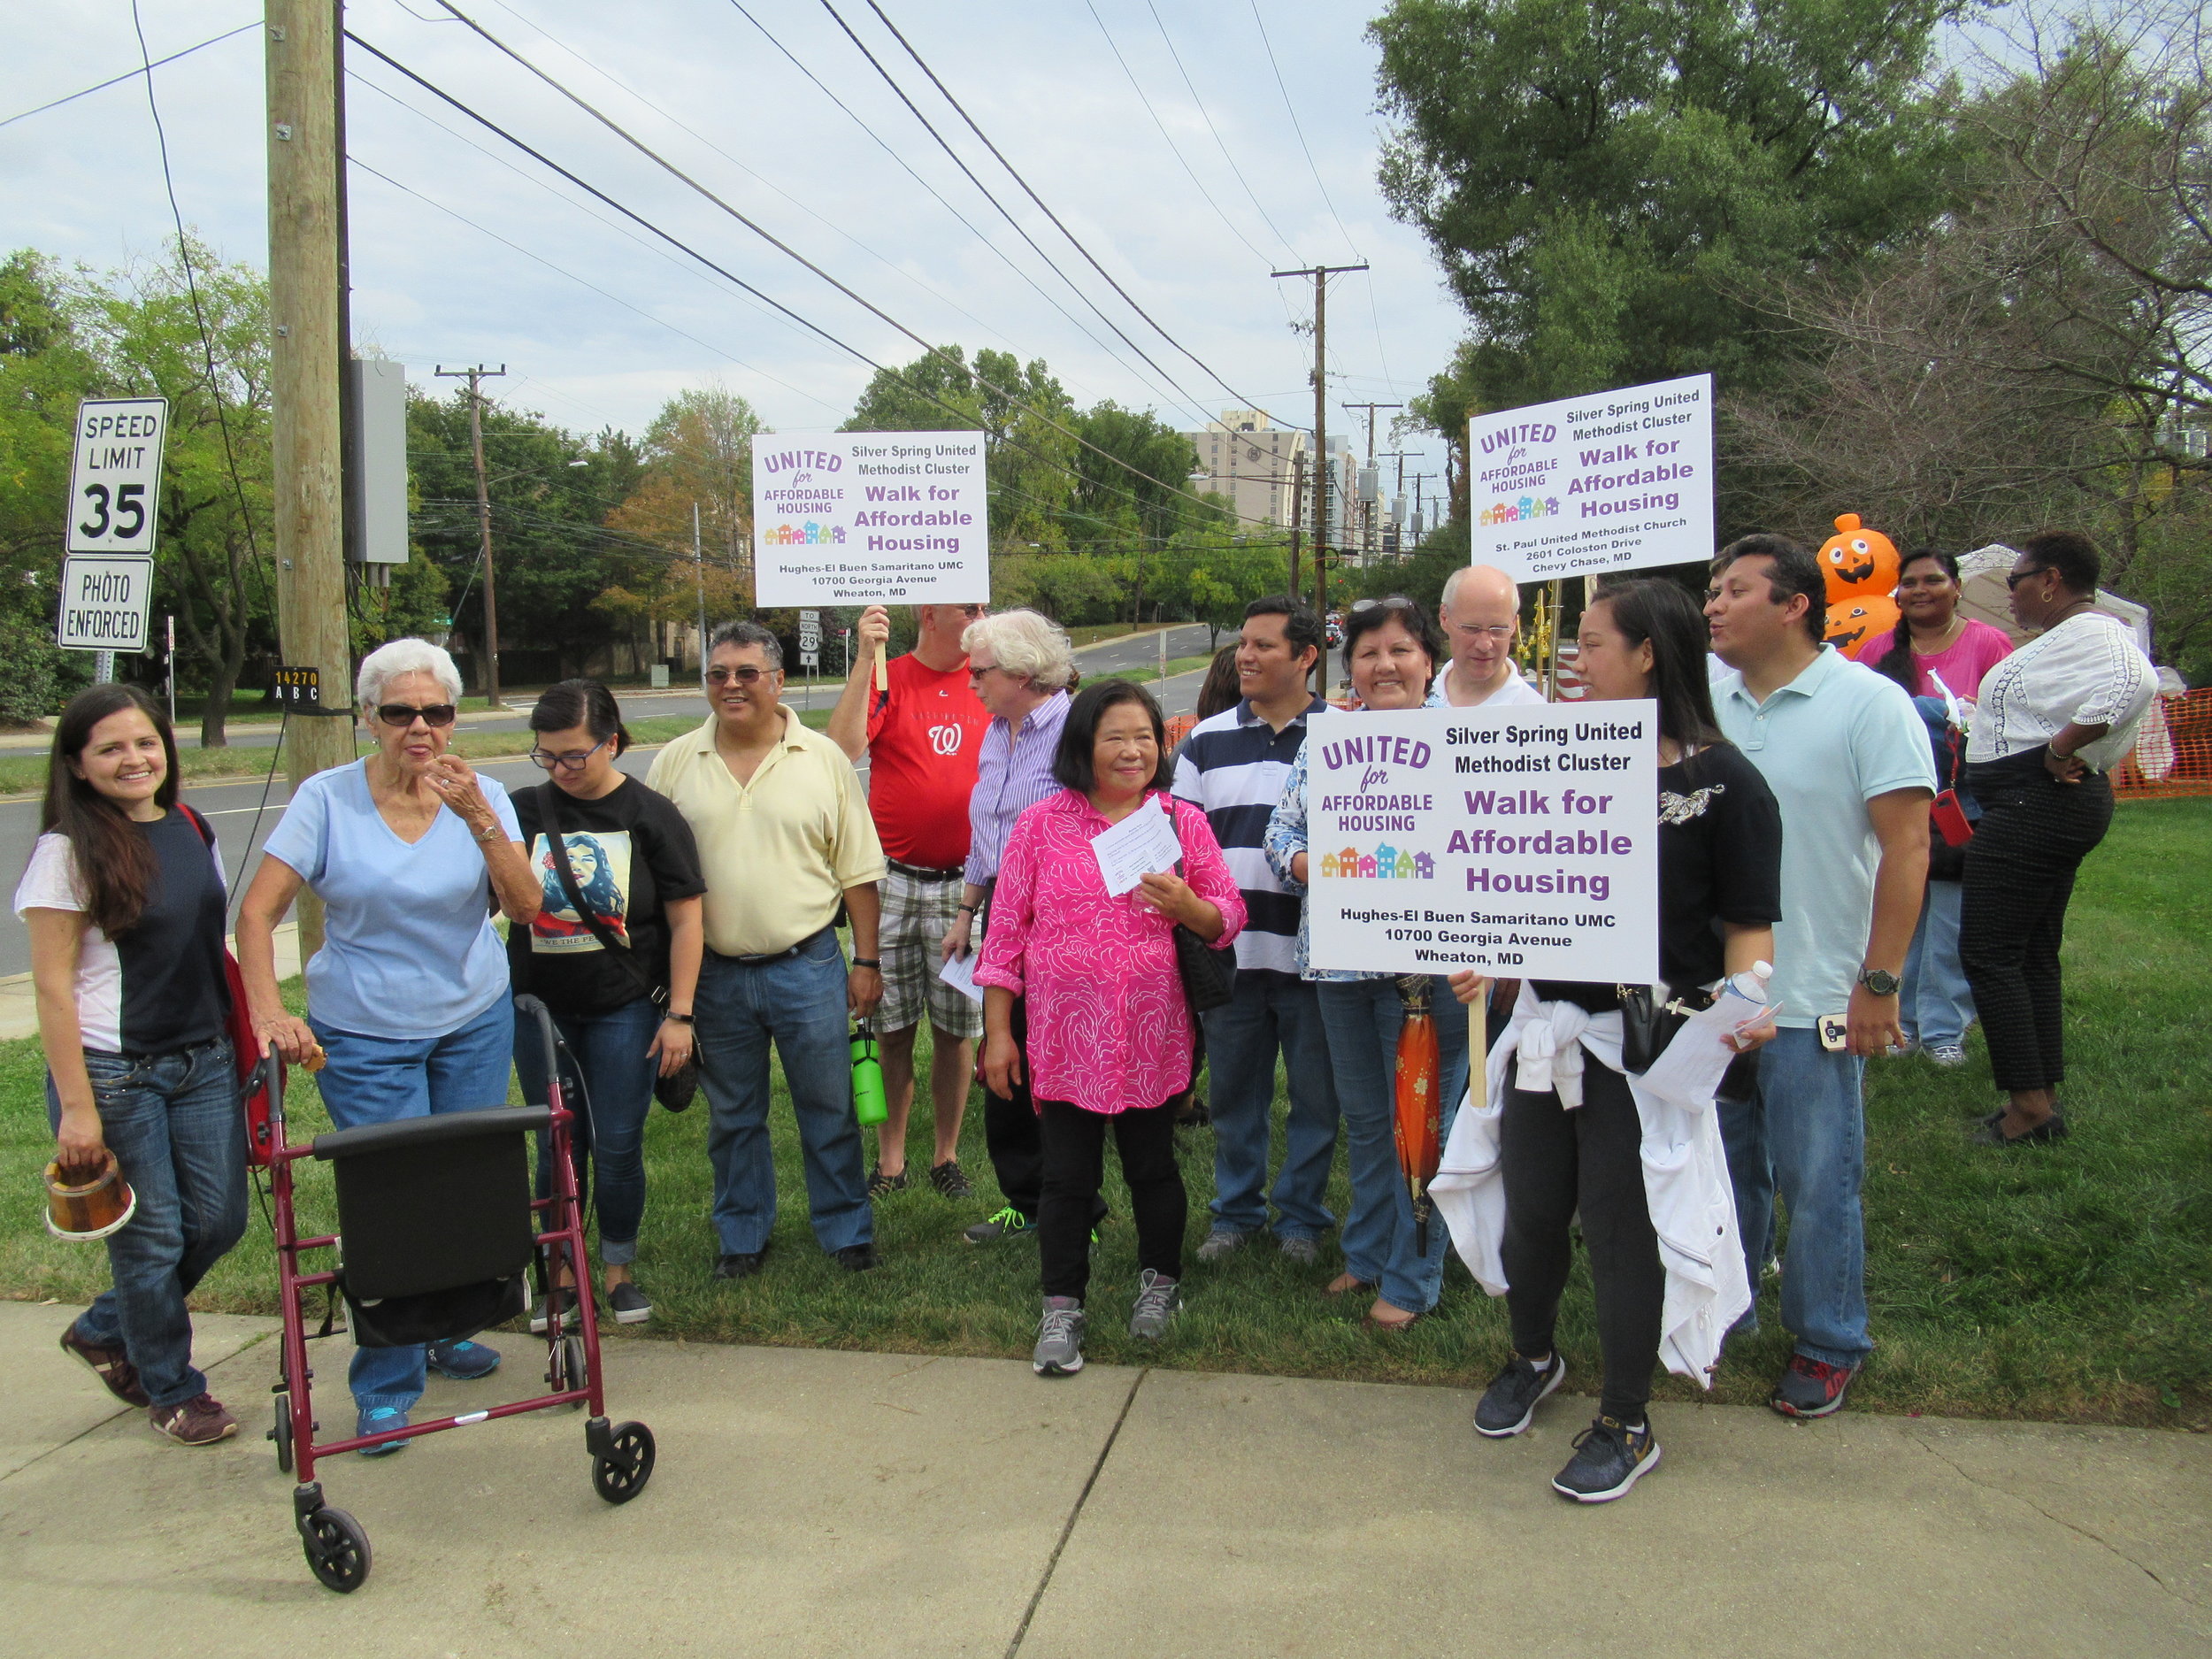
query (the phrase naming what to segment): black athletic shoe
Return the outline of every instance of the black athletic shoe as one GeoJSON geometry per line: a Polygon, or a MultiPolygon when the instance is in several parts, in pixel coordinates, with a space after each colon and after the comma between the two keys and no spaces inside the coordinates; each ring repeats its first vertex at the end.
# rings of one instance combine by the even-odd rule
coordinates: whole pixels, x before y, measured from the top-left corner
{"type": "Polygon", "coordinates": [[[1488,1387],[1479,1404],[1473,1423],[1478,1432],[1486,1437],[1506,1439],[1527,1429],[1537,1404],[1563,1384],[1565,1373],[1563,1360],[1555,1351],[1541,1368],[1515,1354],[1488,1387]]]}
{"type": "Polygon", "coordinates": [[[757,1275],[763,1271],[766,1251],[723,1254],[718,1257],[714,1269],[714,1277],[719,1279],[736,1280],[757,1275]]]}
{"type": "Polygon", "coordinates": [[[1632,1430],[1610,1417],[1601,1416],[1574,1439],[1575,1455],[1552,1482],[1553,1488],[1563,1496],[1586,1504],[1609,1502],[1624,1495],[1636,1480],[1660,1461],[1661,1450],[1647,1423],[1632,1430]]]}
{"type": "Polygon", "coordinates": [[[1840,1409],[1860,1367],[1838,1367],[1800,1355],[1793,1355],[1769,1399],[1770,1406],[1782,1415],[1801,1418],[1820,1418],[1840,1409]]]}
{"type": "Polygon", "coordinates": [[[998,1242],[1005,1239],[1034,1235],[1035,1222],[1013,1207],[1007,1205],[986,1219],[964,1229],[962,1235],[965,1242],[979,1246],[998,1242]]]}
{"type": "Polygon", "coordinates": [[[872,1243],[861,1243],[840,1248],[833,1253],[833,1258],[840,1266],[849,1271],[859,1272],[876,1269],[879,1264],[879,1259],[872,1243]]]}
{"type": "Polygon", "coordinates": [[[607,1296],[608,1304],[618,1324],[639,1324],[649,1320],[653,1311],[649,1301],[633,1281],[626,1280],[616,1285],[607,1296]]]}

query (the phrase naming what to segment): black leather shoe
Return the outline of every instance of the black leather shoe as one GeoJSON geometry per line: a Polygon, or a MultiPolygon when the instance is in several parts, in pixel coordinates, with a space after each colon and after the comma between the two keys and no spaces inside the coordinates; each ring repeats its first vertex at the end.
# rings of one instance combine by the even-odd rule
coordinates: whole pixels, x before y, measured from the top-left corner
{"type": "Polygon", "coordinates": [[[863,1243],[843,1248],[833,1253],[833,1259],[848,1271],[859,1272],[872,1270],[879,1265],[879,1259],[872,1243],[863,1243]]]}
{"type": "Polygon", "coordinates": [[[718,1258],[713,1275],[719,1279],[735,1280],[756,1275],[763,1271],[766,1250],[757,1252],[726,1254],[718,1258]]]}
{"type": "Polygon", "coordinates": [[[2003,1131],[2001,1113],[1996,1121],[1990,1122],[1972,1137],[1973,1144],[1991,1148],[2005,1148],[2055,1142],[2066,1137],[2070,1132],[2062,1115],[2055,1112],[2039,1125],[2017,1135],[2008,1135],[2003,1131]]]}

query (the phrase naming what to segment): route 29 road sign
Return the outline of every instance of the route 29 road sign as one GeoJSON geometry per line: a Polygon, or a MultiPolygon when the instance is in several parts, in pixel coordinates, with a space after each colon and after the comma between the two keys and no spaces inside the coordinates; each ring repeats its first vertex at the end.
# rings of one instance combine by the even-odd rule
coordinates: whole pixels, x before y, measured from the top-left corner
{"type": "Polygon", "coordinates": [[[128,555],[150,558],[154,551],[168,402],[160,396],[121,399],[86,399],[80,403],[66,523],[65,550],[70,554],[128,555]]]}
{"type": "Polygon", "coordinates": [[[65,560],[56,642],[60,648],[134,654],[145,651],[153,585],[154,560],[142,557],[100,557],[72,555],[65,560]]]}

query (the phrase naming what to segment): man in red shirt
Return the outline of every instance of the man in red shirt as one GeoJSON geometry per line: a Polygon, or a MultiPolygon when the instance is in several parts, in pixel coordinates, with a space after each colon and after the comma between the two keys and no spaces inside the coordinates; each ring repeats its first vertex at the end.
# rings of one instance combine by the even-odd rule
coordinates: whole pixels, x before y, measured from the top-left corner
{"type": "Polygon", "coordinates": [[[857,647],[847,684],[827,725],[827,734],[856,764],[870,757],[869,803],[887,861],[879,944],[884,994],[877,1016],[888,1115],[878,1128],[879,1164],[867,1184],[871,1199],[907,1187],[905,1135],[915,1087],[913,1049],[925,1012],[933,1030],[932,1091],[935,1111],[931,1184],[947,1198],[969,1198],[972,1188],[956,1162],[957,1141],[974,1068],[974,1044],[982,1028],[981,1006],[940,978],[941,945],[961,905],[969,838],[968,801],[977,780],[979,749],[990,717],[972,689],[960,641],[964,628],[987,610],[982,604],[918,606],[918,636],[914,650],[888,663],[887,692],[874,690],[875,664],[889,641],[888,615],[882,606],[868,607],[856,627],[857,647]]]}

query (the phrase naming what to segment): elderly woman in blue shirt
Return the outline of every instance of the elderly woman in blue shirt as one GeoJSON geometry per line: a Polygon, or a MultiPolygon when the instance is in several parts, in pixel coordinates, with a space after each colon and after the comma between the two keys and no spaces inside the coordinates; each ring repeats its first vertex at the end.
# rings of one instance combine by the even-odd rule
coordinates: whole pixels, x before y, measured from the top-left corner
{"type": "MultiPolygon", "coordinates": [[[[296,793],[242,904],[237,926],[239,956],[256,1028],[264,1046],[298,1060],[320,1042],[329,1059],[318,1081],[332,1119],[340,1128],[506,1104],[513,1022],[505,950],[489,919],[492,900],[512,924],[528,924],[542,902],[505,789],[447,752],[463,686],[448,653],[421,640],[401,639],[368,655],[357,672],[357,708],[377,752],[308,779],[296,793]],[[273,930],[303,886],[325,903],[325,942],[305,965],[310,1014],[303,1023],[284,1010],[275,978],[273,930]]],[[[465,1340],[356,1351],[349,1375],[364,1436],[403,1428],[425,1385],[426,1364],[458,1379],[488,1376],[501,1356],[487,1345],[465,1340]]],[[[363,1448],[366,1455],[403,1449],[403,1439],[363,1448]]]]}

